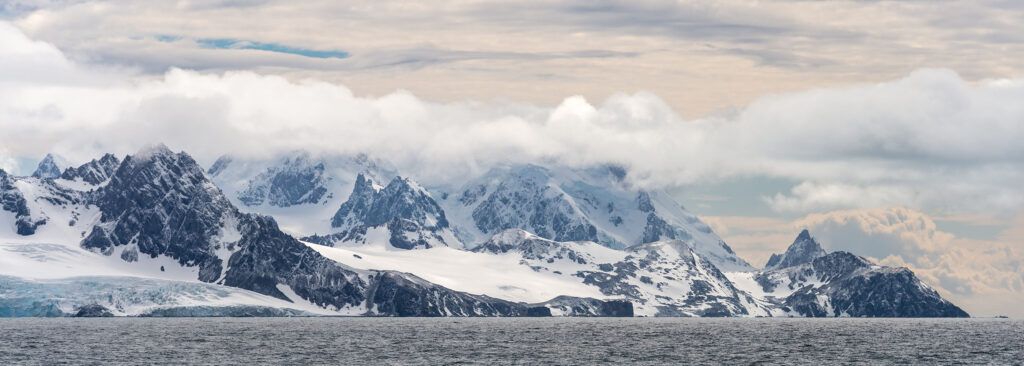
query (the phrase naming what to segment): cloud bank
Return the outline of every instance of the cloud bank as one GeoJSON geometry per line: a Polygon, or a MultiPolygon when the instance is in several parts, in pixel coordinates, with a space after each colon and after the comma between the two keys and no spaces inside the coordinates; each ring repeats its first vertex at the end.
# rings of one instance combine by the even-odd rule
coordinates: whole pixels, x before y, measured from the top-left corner
{"type": "Polygon", "coordinates": [[[52,45],[30,39],[13,26],[2,24],[0,34],[6,46],[0,52],[0,128],[4,159],[39,156],[52,151],[81,162],[106,151],[128,153],[149,142],[164,142],[208,162],[225,153],[262,157],[299,148],[324,153],[366,153],[393,161],[399,167],[427,182],[461,179],[502,163],[546,162],[576,166],[612,163],[630,168],[630,180],[643,187],[665,187],[757,175],[800,181],[793,189],[764,199],[778,211],[806,212],[839,208],[897,205],[952,212],[977,211],[1013,214],[1024,204],[1024,110],[1024,79],[1006,79],[969,83],[950,70],[920,70],[892,82],[767,96],[732,114],[686,121],[652,93],[617,94],[598,104],[575,95],[552,107],[502,102],[433,103],[401,90],[381,97],[359,97],[343,85],[308,79],[296,80],[244,71],[207,73],[178,69],[156,76],[77,64],[52,45]]]}

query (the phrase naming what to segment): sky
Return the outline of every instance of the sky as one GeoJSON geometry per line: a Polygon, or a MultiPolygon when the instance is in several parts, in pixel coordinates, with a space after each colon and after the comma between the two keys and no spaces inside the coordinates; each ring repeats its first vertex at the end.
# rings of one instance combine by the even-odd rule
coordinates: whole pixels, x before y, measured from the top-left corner
{"type": "Polygon", "coordinates": [[[498,163],[544,162],[577,166],[612,163],[628,167],[633,185],[667,190],[707,222],[743,257],[758,265],[787,247],[801,228],[809,228],[828,250],[848,250],[886,264],[906,266],[973,315],[1024,314],[1024,178],[1024,3],[1013,1],[886,2],[882,1],[677,1],[430,2],[225,0],[215,1],[5,1],[0,1],[0,168],[23,174],[50,151],[78,164],[106,152],[129,153],[148,143],[163,142],[208,163],[223,153],[263,156],[299,149],[328,153],[368,153],[388,159],[421,181],[437,183],[473,176],[498,163]]]}

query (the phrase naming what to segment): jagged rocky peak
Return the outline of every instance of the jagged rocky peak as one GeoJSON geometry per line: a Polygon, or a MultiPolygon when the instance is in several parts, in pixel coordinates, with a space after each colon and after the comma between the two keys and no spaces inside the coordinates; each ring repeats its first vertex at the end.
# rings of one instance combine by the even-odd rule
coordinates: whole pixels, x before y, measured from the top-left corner
{"type": "Polygon", "coordinates": [[[120,160],[115,155],[107,153],[99,159],[94,159],[78,167],[70,167],[64,170],[60,177],[63,179],[72,180],[80,179],[85,182],[95,185],[106,181],[114,172],[120,164],[120,160]]]}
{"type": "Polygon", "coordinates": [[[224,229],[226,217],[237,216],[237,211],[207,177],[198,164],[186,152],[174,153],[162,144],[140,150],[137,154],[126,157],[111,177],[109,183],[93,193],[92,201],[101,211],[100,224],[96,225],[81,243],[83,247],[98,250],[108,255],[120,250],[120,256],[129,262],[140,254],[155,257],[165,255],[175,259],[183,266],[200,266],[200,280],[211,282],[220,277],[224,263],[215,253],[221,246],[217,239],[224,229]]]}
{"type": "Polygon", "coordinates": [[[359,173],[349,198],[340,207],[331,220],[332,227],[337,230],[334,234],[323,236],[315,235],[304,239],[313,242],[330,245],[340,242],[367,243],[368,233],[378,231],[385,232],[388,242],[392,247],[404,249],[427,248],[441,246],[462,247],[462,243],[453,234],[443,210],[425,189],[411,179],[398,176],[393,179],[383,188],[364,175],[359,173]]]}
{"type": "Polygon", "coordinates": [[[344,203],[332,219],[332,226],[340,227],[347,221],[351,222],[353,218],[358,218],[355,222],[372,226],[384,225],[396,217],[446,229],[448,225],[444,212],[428,192],[411,179],[398,176],[391,180],[383,189],[363,174],[359,174],[349,200],[344,203]]]}
{"type": "MultiPolygon", "coordinates": [[[[276,165],[269,167],[249,181],[246,188],[238,192],[238,200],[247,206],[258,206],[265,203],[277,207],[286,207],[307,204],[318,204],[330,198],[328,186],[330,178],[325,172],[325,163],[320,159],[315,158],[306,152],[298,152],[282,158],[276,165]]],[[[219,160],[211,167],[210,171],[216,173],[226,168],[230,161],[219,160]]]]}
{"type": "Polygon", "coordinates": [[[821,317],[842,316],[865,317],[967,317],[967,313],[941,296],[933,289],[919,280],[910,269],[876,265],[867,259],[845,251],[838,251],[826,254],[805,229],[786,253],[780,256],[773,256],[772,266],[756,276],[756,280],[769,300],[786,311],[800,316],[821,317]]]}
{"type": "Polygon", "coordinates": [[[790,267],[802,264],[809,263],[819,257],[825,256],[826,252],[816,240],[812,237],[807,229],[803,229],[794,241],[783,254],[773,254],[765,265],[765,270],[770,270],[790,267]]]}
{"type": "Polygon", "coordinates": [[[39,163],[36,170],[32,174],[33,177],[48,179],[52,179],[60,177],[61,173],[61,169],[60,164],[64,161],[52,154],[47,154],[39,163]]]}
{"type": "Polygon", "coordinates": [[[363,174],[358,174],[354,184],[353,189],[347,201],[343,203],[332,218],[331,223],[332,227],[340,228],[356,226],[364,224],[363,220],[374,203],[379,191],[384,188],[378,185],[363,174]]]}

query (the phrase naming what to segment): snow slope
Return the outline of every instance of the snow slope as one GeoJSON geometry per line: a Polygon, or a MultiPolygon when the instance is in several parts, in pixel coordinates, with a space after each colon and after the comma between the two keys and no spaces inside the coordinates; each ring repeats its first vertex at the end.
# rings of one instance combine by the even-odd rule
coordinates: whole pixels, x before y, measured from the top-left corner
{"type": "Polygon", "coordinates": [[[510,301],[537,303],[547,301],[561,295],[581,297],[606,298],[596,287],[585,285],[577,278],[554,274],[548,271],[536,271],[520,263],[521,257],[513,254],[505,255],[495,255],[465,251],[442,246],[428,249],[412,250],[395,249],[383,242],[379,242],[358,246],[347,246],[331,247],[310,243],[306,244],[328,258],[354,268],[369,270],[392,270],[410,273],[431,282],[458,291],[486,295],[510,301]]]}
{"type": "Polygon", "coordinates": [[[696,255],[685,242],[667,241],[644,244],[624,250],[612,249],[593,242],[557,242],[541,238],[521,230],[512,229],[498,234],[472,251],[466,251],[443,247],[409,251],[393,248],[381,237],[359,246],[332,247],[311,243],[306,244],[326,257],[351,267],[368,270],[393,270],[407,272],[429,281],[455,290],[513,301],[536,303],[546,301],[560,295],[606,299],[626,299],[633,303],[635,315],[641,316],[762,316],[771,314],[767,302],[760,302],[734,287],[712,264],[696,255]]]}

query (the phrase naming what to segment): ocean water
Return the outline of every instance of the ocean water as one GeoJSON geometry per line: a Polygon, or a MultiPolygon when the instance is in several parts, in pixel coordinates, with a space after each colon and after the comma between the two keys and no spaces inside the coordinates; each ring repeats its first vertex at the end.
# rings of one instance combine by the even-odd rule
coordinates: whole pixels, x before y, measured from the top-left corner
{"type": "Polygon", "coordinates": [[[684,364],[804,364],[811,365],[834,364],[986,364],[1007,365],[1024,363],[1024,321],[1000,319],[819,319],[505,318],[443,319],[421,318],[65,318],[0,319],[0,365],[129,364],[163,365],[208,364],[255,365],[278,364],[311,365],[434,365],[457,364],[503,365],[684,364]]]}

